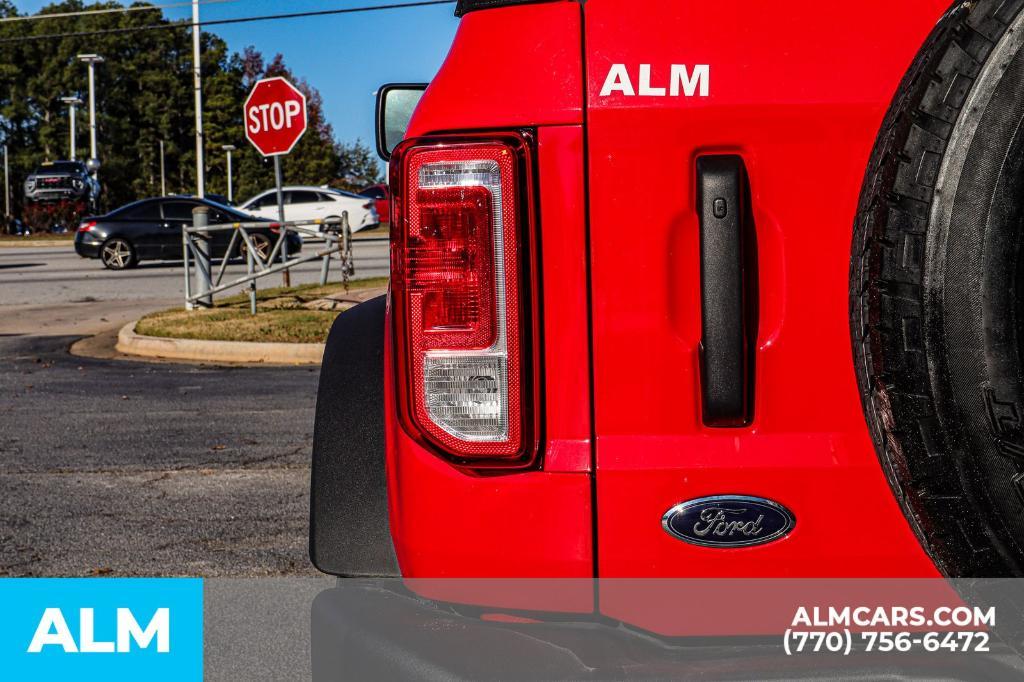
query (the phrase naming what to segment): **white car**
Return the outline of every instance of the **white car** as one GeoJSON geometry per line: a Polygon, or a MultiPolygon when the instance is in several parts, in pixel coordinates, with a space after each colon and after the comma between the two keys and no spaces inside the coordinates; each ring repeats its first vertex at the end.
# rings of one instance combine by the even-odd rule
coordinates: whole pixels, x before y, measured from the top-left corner
{"type": "MultiPolygon", "coordinates": [[[[285,220],[292,221],[302,221],[320,219],[340,219],[344,211],[348,211],[348,220],[352,233],[379,226],[379,219],[375,206],[375,201],[356,194],[331,188],[306,186],[289,186],[282,189],[285,220]]],[[[243,211],[254,216],[274,220],[279,219],[276,190],[272,189],[254,196],[239,207],[243,211]]]]}

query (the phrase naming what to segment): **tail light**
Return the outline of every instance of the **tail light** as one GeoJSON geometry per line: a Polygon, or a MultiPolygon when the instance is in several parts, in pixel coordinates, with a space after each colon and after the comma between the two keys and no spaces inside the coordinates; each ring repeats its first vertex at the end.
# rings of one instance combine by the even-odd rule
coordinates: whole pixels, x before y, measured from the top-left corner
{"type": "Polygon", "coordinates": [[[421,138],[404,141],[395,151],[390,162],[393,220],[391,239],[393,316],[395,321],[397,389],[402,422],[408,433],[446,457],[474,469],[523,468],[537,460],[536,387],[530,278],[533,226],[531,159],[528,141],[519,134],[421,138]]]}
{"type": "Polygon", "coordinates": [[[364,203],[361,207],[367,210],[374,208],[375,204],[375,202],[371,201],[370,202],[364,203]]]}
{"type": "Polygon", "coordinates": [[[97,225],[97,221],[87,221],[80,224],[77,231],[80,232],[88,232],[94,229],[97,225]]]}

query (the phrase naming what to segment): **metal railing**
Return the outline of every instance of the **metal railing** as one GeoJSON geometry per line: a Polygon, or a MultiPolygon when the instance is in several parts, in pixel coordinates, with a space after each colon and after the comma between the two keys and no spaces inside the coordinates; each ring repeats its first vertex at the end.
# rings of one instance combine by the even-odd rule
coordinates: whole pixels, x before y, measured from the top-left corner
{"type": "Polygon", "coordinates": [[[275,222],[241,222],[208,224],[209,208],[204,205],[193,209],[193,224],[182,229],[182,244],[184,265],[185,305],[187,310],[213,306],[213,294],[248,284],[251,314],[256,314],[256,281],[261,278],[286,271],[295,266],[321,259],[320,285],[326,284],[333,254],[340,254],[342,281],[346,286],[354,271],[351,233],[347,211],[343,211],[339,219],[275,222]],[[297,258],[289,258],[287,240],[290,233],[324,240],[325,247],[297,258]],[[213,247],[217,232],[232,232],[215,274],[213,268],[213,247]],[[236,257],[245,257],[247,274],[223,283],[229,262],[236,257]],[[193,292],[193,263],[195,271],[196,285],[193,292]],[[276,240],[268,238],[268,232],[276,236],[276,240]]]}

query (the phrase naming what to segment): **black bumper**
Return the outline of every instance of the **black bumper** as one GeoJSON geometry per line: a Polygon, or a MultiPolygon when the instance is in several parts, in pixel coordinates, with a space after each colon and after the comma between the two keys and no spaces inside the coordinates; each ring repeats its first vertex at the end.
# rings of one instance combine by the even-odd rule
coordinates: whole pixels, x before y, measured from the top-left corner
{"type": "Polygon", "coordinates": [[[1020,656],[993,638],[991,653],[858,653],[848,656],[808,653],[787,656],[780,637],[706,637],[664,640],[598,617],[556,621],[510,623],[485,619],[488,610],[430,602],[405,591],[400,580],[343,579],[314,598],[311,611],[311,649],[312,679],[318,682],[329,680],[728,680],[876,680],[976,680],[1020,679],[1024,664],[1020,656]]]}
{"type": "Polygon", "coordinates": [[[76,235],[74,244],[76,253],[80,256],[86,258],[99,258],[100,249],[102,242],[83,239],[80,235],[76,235]]]}

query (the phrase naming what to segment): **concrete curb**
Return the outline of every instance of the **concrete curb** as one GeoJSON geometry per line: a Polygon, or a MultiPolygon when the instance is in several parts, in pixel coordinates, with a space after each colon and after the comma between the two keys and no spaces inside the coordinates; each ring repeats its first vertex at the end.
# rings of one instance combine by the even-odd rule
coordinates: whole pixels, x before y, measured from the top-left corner
{"type": "Polygon", "coordinates": [[[74,246],[74,239],[49,239],[45,240],[41,239],[37,240],[26,239],[23,241],[16,241],[12,239],[8,239],[0,240],[0,248],[24,248],[41,247],[68,246],[72,251],[74,246]]]}
{"type": "Polygon", "coordinates": [[[320,364],[326,345],[310,343],[269,343],[180,339],[140,335],[135,332],[136,321],[127,324],[119,330],[116,348],[119,353],[146,357],[214,363],[218,362],[239,363],[295,364],[320,364]]]}

